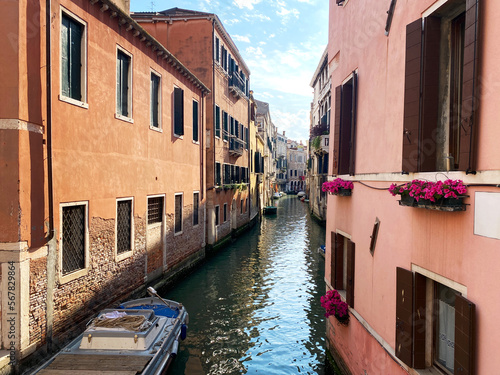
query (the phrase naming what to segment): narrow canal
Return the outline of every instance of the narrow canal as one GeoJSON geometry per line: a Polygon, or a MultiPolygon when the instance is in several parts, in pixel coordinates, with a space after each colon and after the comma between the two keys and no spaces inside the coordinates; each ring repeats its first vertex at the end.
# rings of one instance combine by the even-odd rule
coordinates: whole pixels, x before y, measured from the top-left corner
{"type": "Polygon", "coordinates": [[[320,296],[325,293],[324,272],[324,259],[316,250],[324,242],[325,230],[309,217],[308,205],[293,196],[286,196],[277,201],[278,213],[276,217],[263,217],[262,223],[238,239],[235,243],[221,251],[195,272],[169,290],[160,290],[160,295],[184,303],[190,315],[188,338],[181,343],[178,355],[168,373],[172,375],[225,374],[324,374],[325,330],[324,310],[320,305],[320,296]]]}

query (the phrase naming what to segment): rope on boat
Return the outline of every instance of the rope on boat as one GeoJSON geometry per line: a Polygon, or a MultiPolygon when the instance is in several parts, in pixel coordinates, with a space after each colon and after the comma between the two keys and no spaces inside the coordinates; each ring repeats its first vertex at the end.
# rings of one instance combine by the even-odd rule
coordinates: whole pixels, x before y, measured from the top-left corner
{"type": "Polygon", "coordinates": [[[143,315],[128,315],[123,317],[111,318],[106,318],[106,317],[95,319],[93,323],[93,327],[106,328],[122,328],[131,331],[143,331],[147,329],[150,324],[143,315]]]}

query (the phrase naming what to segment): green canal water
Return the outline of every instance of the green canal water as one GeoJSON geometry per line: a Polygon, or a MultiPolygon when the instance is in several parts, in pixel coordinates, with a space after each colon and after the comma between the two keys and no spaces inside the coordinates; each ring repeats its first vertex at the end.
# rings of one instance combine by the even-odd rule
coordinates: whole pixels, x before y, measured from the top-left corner
{"type": "Polygon", "coordinates": [[[264,217],[261,223],[211,258],[196,271],[169,290],[159,290],[162,296],[184,303],[190,316],[188,338],[180,344],[178,355],[169,370],[168,375],[229,374],[325,374],[325,324],[324,311],[320,304],[320,297],[325,293],[324,270],[324,258],[316,251],[325,240],[325,230],[310,217],[307,204],[300,201],[294,196],[287,196],[277,201],[278,213],[276,217],[264,217]]]}

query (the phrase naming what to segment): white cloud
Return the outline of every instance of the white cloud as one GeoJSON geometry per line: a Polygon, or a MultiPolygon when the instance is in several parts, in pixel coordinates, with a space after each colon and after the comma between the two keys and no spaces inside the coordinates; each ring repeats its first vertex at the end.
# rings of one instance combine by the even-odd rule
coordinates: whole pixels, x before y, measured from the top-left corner
{"type": "Polygon", "coordinates": [[[241,42],[251,43],[250,42],[250,40],[248,36],[232,35],[231,38],[236,41],[241,42]]]}
{"type": "Polygon", "coordinates": [[[310,113],[308,109],[301,109],[295,112],[290,112],[277,107],[275,108],[270,102],[270,110],[272,119],[274,123],[278,128],[278,131],[282,133],[284,130],[286,133],[286,138],[298,141],[303,141],[303,145],[308,141],[309,135],[309,121],[310,123],[309,113],[310,113]]]}
{"type": "Polygon", "coordinates": [[[225,20],[224,19],[223,24],[229,26],[240,23],[241,21],[239,19],[234,18],[234,19],[225,20]]]}
{"type": "Polygon", "coordinates": [[[282,18],[282,24],[286,24],[292,17],[294,17],[298,19],[299,17],[300,12],[296,9],[286,9],[285,7],[281,7],[281,9],[275,13],[282,18]]]}
{"type": "Polygon", "coordinates": [[[259,47],[255,47],[251,46],[253,47],[247,47],[245,51],[250,57],[251,59],[256,58],[265,59],[266,57],[266,56],[263,52],[263,50],[259,47]]]}
{"type": "Polygon", "coordinates": [[[255,7],[252,6],[261,2],[261,0],[234,0],[233,3],[234,4],[240,9],[247,8],[251,10],[255,7]]]}

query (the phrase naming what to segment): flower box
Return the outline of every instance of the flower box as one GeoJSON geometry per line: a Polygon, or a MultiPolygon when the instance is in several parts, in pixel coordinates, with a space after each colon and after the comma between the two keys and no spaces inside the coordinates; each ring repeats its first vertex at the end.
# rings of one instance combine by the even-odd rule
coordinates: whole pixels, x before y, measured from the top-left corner
{"type": "Polygon", "coordinates": [[[322,191],[333,195],[346,196],[351,196],[353,187],[353,182],[344,180],[340,178],[336,178],[335,180],[331,181],[324,182],[322,185],[322,191]]]}
{"type": "Polygon", "coordinates": [[[394,196],[400,195],[402,199],[398,202],[402,206],[416,207],[434,210],[445,211],[465,211],[466,207],[462,200],[466,197],[467,188],[461,180],[450,180],[433,182],[421,180],[415,180],[401,185],[392,184],[388,191],[394,196]]]}
{"type": "Polygon", "coordinates": [[[347,326],[349,321],[348,307],[347,303],[343,301],[340,295],[337,290],[329,290],[325,295],[321,297],[321,306],[326,310],[325,317],[329,317],[333,315],[338,321],[338,323],[347,326]]]}

